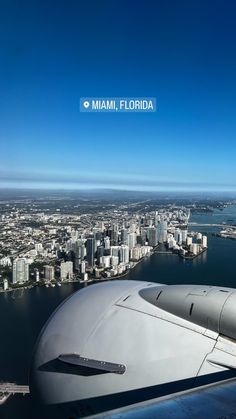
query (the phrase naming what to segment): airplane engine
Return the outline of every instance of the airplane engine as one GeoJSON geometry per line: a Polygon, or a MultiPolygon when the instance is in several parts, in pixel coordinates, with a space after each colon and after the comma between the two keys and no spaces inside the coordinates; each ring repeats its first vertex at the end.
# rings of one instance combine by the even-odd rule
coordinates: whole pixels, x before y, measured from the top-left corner
{"type": "Polygon", "coordinates": [[[93,414],[172,393],[234,375],[236,364],[236,289],[194,285],[167,285],[137,281],[115,280],[86,287],[73,294],[56,309],[44,327],[38,339],[32,361],[30,377],[30,393],[50,410],[57,409],[57,417],[74,418],[93,414]]]}

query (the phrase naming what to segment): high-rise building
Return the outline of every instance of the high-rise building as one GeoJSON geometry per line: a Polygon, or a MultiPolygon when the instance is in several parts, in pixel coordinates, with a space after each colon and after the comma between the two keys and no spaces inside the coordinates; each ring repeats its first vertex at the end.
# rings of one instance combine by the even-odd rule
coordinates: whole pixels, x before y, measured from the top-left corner
{"type": "Polygon", "coordinates": [[[104,256],[104,246],[101,245],[97,247],[97,259],[100,260],[100,257],[104,256]]]}
{"type": "Polygon", "coordinates": [[[101,264],[104,268],[108,268],[110,267],[111,257],[112,256],[102,256],[100,259],[100,266],[101,264]]]}
{"type": "Polygon", "coordinates": [[[35,245],[35,249],[37,253],[37,254],[41,254],[43,252],[43,248],[42,243],[36,243],[35,245]]]}
{"type": "Polygon", "coordinates": [[[187,236],[186,242],[187,246],[190,246],[192,243],[192,237],[191,236],[187,236]]]}
{"type": "Polygon", "coordinates": [[[128,238],[128,243],[129,249],[131,249],[136,246],[137,240],[136,233],[129,233],[128,238]]]}
{"type": "Polygon", "coordinates": [[[141,233],[140,231],[141,239],[141,244],[144,245],[146,244],[147,240],[147,233],[146,229],[142,228],[141,229],[141,233]]]}
{"type": "Polygon", "coordinates": [[[87,273],[83,273],[82,275],[82,279],[85,281],[89,280],[88,279],[88,274],[87,273]]]}
{"type": "Polygon", "coordinates": [[[14,260],[13,265],[13,284],[17,283],[18,282],[27,282],[29,279],[29,263],[27,259],[25,258],[18,258],[14,260]]]}
{"type": "Polygon", "coordinates": [[[207,248],[207,236],[203,235],[202,238],[202,244],[203,248],[207,248]]]}
{"type": "Polygon", "coordinates": [[[120,255],[120,261],[121,263],[125,263],[125,264],[129,263],[129,247],[126,245],[121,245],[120,248],[119,257],[120,255]]]}
{"type": "Polygon", "coordinates": [[[122,229],[121,232],[121,240],[122,244],[123,244],[127,245],[128,243],[128,230],[126,229],[122,229]]]}
{"type": "Polygon", "coordinates": [[[148,243],[149,245],[153,247],[155,247],[157,244],[158,243],[157,238],[157,229],[154,227],[150,227],[147,229],[148,243]]]}
{"type": "Polygon", "coordinates": [[[175,228],[174,234],[174,238],[176,242],[180,245],[181,245],[183,240],[182,237],[182,232],[181,230],[177,228],[176,230],[175,228]]]}
{"type": "Polygon", "coordinates": [[[119,246],[111,246],[110,250],[111,252],[110,251],[111,256],[117,256],[118,258],[119,254],[119,246]]]}
{"type": "Polygon", "coordinates": [[[130,251],[130,256],[131,260],[135,260],[136,261],[140,259],[141,255],[140,247],[133,247],[130,251]]]}
{"type": "Polygon", "coordinates": [[[134,222],[132,223],[131,223],[130,227],[130,231],[131,233],[135,233],[136,231],[136,223],[134,222]]]}
{"type": "Polygon", "coordinates": [[[197,235],[197,239],[198,243],[201,243],[202,241],[202,233],[198,232],[197,235]]]}
{"type": "Polygon", "coordinates": [[[104,226],[104,222],[102,221],[98,224],[100,224],[100,229],[103,233],[105,227],[104,226]]]}
{"type": "Polygon", "coordinates": [[[101,243],[102,237],[103,235],[101,231],[97,231],[95,234],[95,239],[96,241],[100,241],[101,243]]]}
{"type": "Polygon", "coordinates": [[[79,270],[79,267],[85,256],[86,252],[85,246],[82,240],[79,240],[74,243],[73,249],[75,256],[75,269],[78,270],[79,270]]]}
{"type": "Polygon", "coordinates": [[[95,249],[95,241],[94,237],[89,237],[87,240],[86,244],[87,254],[87,259],[88,265],[91,269],[94,265],[94,261],[95,249]]]}
{"type": "Polygon", "coordinates": [[[40,278],[39,274],[39,270],[37,269],[35,269],[35,281],[38,282],[39,282],[40,278]]]}
{"type": "Polygon", "coordinates": [[[9,286],[8,281],[9,280],[5,278],[3,281],[3,287],[4,291],[8,290],[9,286]]]}
{"type": "Polygon", "coordinates": [[[171,249],[175,248],[176,244],[176,240],[174,238],[172,234],[168,239],[168,245],[169,249],[171,249]]]}
{"type": "Polygon", "coordinates": [[[117,256],[111,256],[111,264],[113,267],[118,265],[119,263],[119,257],[117,256]]]}
{"type": "Polygon", "coordinates": [[[167,221],[160,221],[160,223],[158,225],[157,231],[158,241],[159,243],[163,243],[167,241],[167,221]]]}
{"type": "Polygon", "coordinates": [[[194,254],[195,255],[197,255],[198,251],[198,248],[200,246],[196,243],[192,243],[190,246],[190,252],[194,254]]]}
{"type": "Polygon", "coordinates": [[[86,265],[85,261],[82,261],[81,266],[80,270],[81,268],[81,274],[84,274],[86,271],[86,265]]]}
{"type": "Polygon", "coordinates": [[[54,266],[49,265],[45,265],[44,268],[44,276],[46,281],[53,281],[55,276],[54,274],[55,274],[54,266]]]}
{"type": "Polygon", "coordinates": [[[185,243],[186,243],[187,237],[187,230],[182,230],[182,242],[185,243]]]}
{"type": "Polygon", "coordinates": [[[71,279],[73,275],[73,263],[70,261],[66,261],[68,262],[61,262],[61,279],[62,281],[67,279],[71,279]]]}
{"type": "Polygon", "coordinates": [[[158,225],[159,220],[160,222],[160,216],[158,215],[158,211],[156,211],[155,214],[155,220],[154,218],[155,227],[159,226],[158,225]]]}
{"type": "Polygon", "coordinates": [[[112,244],[115,245],[119,244],[118,243],[118,234],[119,230],[118,228],[118,224],[113,224],[112,240],[112,244]]]}
{"type": "Polygon", "coordinates": [[[107,235],[104,239],[104,245],[106,250],[110,249],[110,239],[107,235]]]}

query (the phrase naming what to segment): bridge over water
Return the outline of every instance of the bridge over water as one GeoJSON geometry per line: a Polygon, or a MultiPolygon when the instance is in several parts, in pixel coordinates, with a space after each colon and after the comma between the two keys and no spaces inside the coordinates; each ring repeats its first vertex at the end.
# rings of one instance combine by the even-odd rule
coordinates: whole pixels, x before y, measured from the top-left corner
{"type": "Polygon", "coordinates": [[[199,223],[191,222],[193,223],[188,223],[188,226],[200,226],[213,227],[230,228],[236,228],[236,226],[231,224],[221,224],[205,223],[199,223]]]}
{"type": "Polygon", "coordinates": [[[28,385],[18,385],[14,383],[0,383],[0,404],[1,404],[5,403],[8,398],[12,395],[17,394],[22,394],[24,395],[29,393],[30,392],[29,387],[28,385]]]}

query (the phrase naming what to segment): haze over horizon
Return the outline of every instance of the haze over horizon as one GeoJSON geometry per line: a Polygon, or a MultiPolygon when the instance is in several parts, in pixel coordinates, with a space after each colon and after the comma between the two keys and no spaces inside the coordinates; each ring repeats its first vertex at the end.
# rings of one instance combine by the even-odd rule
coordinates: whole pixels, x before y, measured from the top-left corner
{"type": "Polygon", "coordinates": [[[236,191],[236,167],[235,163],[236,141],[236,95],[236,56],[235,52],[236,34],[236,3],[232,0],[218,0],[142,1],[69,1],[45,2],[24,0],[20,2],[14,0],[0,4],[1,27],[0,68],[0,83],[1,93],[0,104],[1,118],[0,131],[2,158],[0,172],[0,188],[39,189],[112,189],[117,190],[194,192],[201,191],[236,191]],[[157,97],[157,112],[145,114],[79,113],[80,97],[157,97]]]}

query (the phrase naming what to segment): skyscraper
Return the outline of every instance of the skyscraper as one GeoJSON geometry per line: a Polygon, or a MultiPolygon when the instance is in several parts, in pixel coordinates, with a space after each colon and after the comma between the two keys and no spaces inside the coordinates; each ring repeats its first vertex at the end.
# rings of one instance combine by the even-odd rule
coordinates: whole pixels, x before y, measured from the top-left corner
{"type": "Polygon", "coordinates": [[[163,243],[167,241],[167,222],[165,221],[160,221],[159,225],[158,223],[157,233],[158,237],[157,236],[158,240],[159,243],[163,243]]]}
{"type": "Polygon", "coordinates": [[[18,282],[27,282],[29,279],[29,264],[27,259],[25,258],[18,258],[14,260],[13,265],[13,284],[17,283],[18,282]]]}
{"type": "Polygon", "coordinates": [[[120,262],[125,264],[129,263],[129,247],[126,245],[121,245],[120,248],[119,254],[120,258],[120,262]]]}
{"type": "Polygon", "coordinates": [[[202,238],[202,244],[203,248],[207,248],[207,236],[203,235],[202,238]]]}
{"type": "Polygon", "coordinates": [[[117,245],[118,243],[118,226],[117,224],[113,224],[112,239],[112,245],[117,245]]]}
{"type": "Polygon", "coordinates": [[[136,246],[137,240],[136,233],[130,233],[128,236],[128,243],[129,249],[131,249],[136,246]]]}
{"type": "Polygon", "coordinates": [[[89,237],[87,240],[86,244],[87,254],[87,259],[88,265],[91,269],[94,265],[94,261],[95,247],[95,241],[94,237],[89,237]]]}
{"type": "Polygon", "coordinates": [[[155,247],[157,244],[158,243],[157,238],[157,229],[154,227],[149,227],[147,230],[148,240],[148,244],[153,247],[155,247]]]}
{"type": "Polygon", "coordinates": [[[45,265],[44,268],[44,274],[45,280],[50,281],[54,280],[54,266],[49,265],[45,265]]]}
{"type": "Polygon", "coordinates": [[[9,286],[8,281],[9,280],[5,278],[3,281],[3,287],[4,291],[7,290],[8,290],[9,286]]]}
{"type": "Polygon", "coordinates": [[[122,229],[121,232],[121,240],[122,244],[123,244],[127,245],[128,243],[128,230],[126,229],[122,229]]]}
{"type": "Polygon", "coordinates": [[[105,247],[106,250],[110,249],[110,239],[107,235],[104,239],[104,243],[105,247]]]}
{"type": "Polygon", "coordinates": [[[61,279],[62,281],[67,279],[71,279],[73,275],[73,263],[70,261],[66,261],[68,262],[62,262],[61,265],[61,279]]]}
{"type": "Polygon", "coordinates": [[[100,260],[100,257],[104,256],[104,247],[105,246],[101,245],[97,247],[97,259],[100,260]]]}
{"type": "Polygon", "coordinates": [[[84,258],[85,252],[85,247],[82,240],[78,240],[74,243],[73,248],[73,249],[75,256],[75,269],[78,270],[79,270],[79,267],[84,258]]]}

